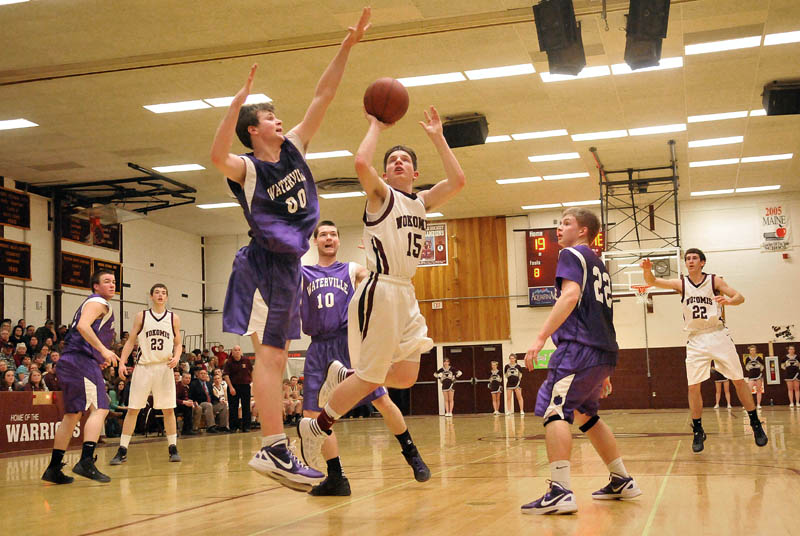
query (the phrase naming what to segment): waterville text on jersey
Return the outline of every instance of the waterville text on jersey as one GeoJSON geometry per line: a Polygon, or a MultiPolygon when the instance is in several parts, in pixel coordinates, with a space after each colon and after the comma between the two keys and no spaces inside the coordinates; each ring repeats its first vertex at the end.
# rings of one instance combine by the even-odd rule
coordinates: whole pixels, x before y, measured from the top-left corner
{"type": "Polygon", "coordinates": [[[268,187],[267,192],[271,200],[275,200],[276,196],[284,194],[292,190],[292,189],[297,183],[306,181],[306,178],[300,170],[295,169],[278,182],[268,187]]]}

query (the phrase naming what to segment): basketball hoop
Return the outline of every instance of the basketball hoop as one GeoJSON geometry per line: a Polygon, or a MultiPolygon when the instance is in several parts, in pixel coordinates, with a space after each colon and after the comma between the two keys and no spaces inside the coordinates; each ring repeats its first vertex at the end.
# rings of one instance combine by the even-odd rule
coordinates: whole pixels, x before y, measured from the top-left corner
{"type": "Polygon", "coordinates": [[[647,302],[648,297],[651,287],[650,285],[630,285],[631,289],[633,289],[636,293],[637,303],[641,303],[643,304],[647,302]]]}

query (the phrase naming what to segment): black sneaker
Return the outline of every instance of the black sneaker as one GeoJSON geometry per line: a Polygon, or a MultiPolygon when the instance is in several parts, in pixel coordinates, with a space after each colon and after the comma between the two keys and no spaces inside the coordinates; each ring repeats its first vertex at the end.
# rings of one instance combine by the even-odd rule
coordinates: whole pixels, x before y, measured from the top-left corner
{"type": "Polygon", "coordinates": [[[431,475],[430,470],[422,459],[415,446],[411,452],[403,452],[403,455],[408,463],[413,469],[415,480],[419,482],[425,482],[430,479],[431,475]]]}
{"type": "Polygon", "coordinates": [[[181,458],[178,452],[177,446],[175,445],[169,445],[169,461],[172,462],[181,462],[181,458]]]}
{"type": "Polygon", "coordinates": [[[218,433],[218,430],[216,426],[210,426],[206,429],[206,433],[210,434],[214,434],[218,433]]]}
{"type": "Polygon", "coordinates": [[[68,484],[73,482],[74,478],[64,474],[62,469],[67,464],[62,463],[57,466],[48,466],[41,478],[42,480],[56,484],[68,484]]]}
{"type": "Polygon", "coordinates": [[[110,460],[109,465],[120,465],[127,461],[127,448],[119,447],[117,452],[114,457],[110,460]]]}
{"type": "Polygon", "coordinates": [[[692,445],[692,449],[694,453],[700,453],[704,448],[704,442],[707,437],[703,429],[694,429],[694,436],[692,445]]]}
{"type": "Polygon", "coordinates": [[[351,491],[348,479],[343,475],[333,477],[330,475],[321,483],[313,487],[309,492],[310,495],[315,496],[351,496],[351,491]]]}
{"type": "Polygon", "coordinates": [[[110,477],[102,473],[97,469],[95,464],[97,457],[96,455],[91,459],[88,458],[79,460],[73,468],[72,471],[79,475],[99,482],[106,483],[111,481],[110,477]]]}
{"type": "Polygon", "coordinates": [[[753,430],[756,445],[760,447],[765,446],[768,442],[768,438],[763,428],[762,423],[759,421],[755,423],[750,423],[753,430]]]}

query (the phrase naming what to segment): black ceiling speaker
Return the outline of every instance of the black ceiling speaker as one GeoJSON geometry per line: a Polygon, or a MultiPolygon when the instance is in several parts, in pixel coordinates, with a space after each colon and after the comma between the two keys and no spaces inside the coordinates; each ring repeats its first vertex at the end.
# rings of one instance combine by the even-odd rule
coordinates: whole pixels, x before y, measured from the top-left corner
{"type": "Polygon", "coordinates": [[[443,134],[450,147],[453,148],[484,144],[488,133],[488,123],[485,117],[477,114],[468,117],[458,118],[443,122],[443,134]]]}
{"type": "Polygon", "coordinates": [[[765,85],[762,97],[763,106],[766,111],[768,116],[779,115],[800,114],[800,79],[794,79],[796,80],[774,81],[765,85]]]}
{"type": "Polygon", "coordinates": [[[576,75],[585,67],[586,63],[582,40],[580,23],[576,21],[572,0],[544,0],[533,7],[535,22],[540,49],[547,53],[550,73],[557,74],[576,75]]]}
{"type": "Polygon", "coordinates": [[[666,37],[668,24],[670,0],[630,0],[626,29],[626,38],[625,61],[633,70],[637,69],[657,66],[661,57],[662,39],[666,37]]]}

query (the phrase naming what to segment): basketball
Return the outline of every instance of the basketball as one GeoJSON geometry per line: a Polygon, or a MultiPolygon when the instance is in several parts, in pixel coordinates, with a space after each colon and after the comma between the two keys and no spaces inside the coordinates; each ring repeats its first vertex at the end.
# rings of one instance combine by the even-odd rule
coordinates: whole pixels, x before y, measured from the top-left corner
{"type": "Polygon", "coordinates": [[[378,79],[369,86],[365,92],[364,97],[364,106],[367,112],[375,117],[383,123],[391,124],[396,122],[402,118],[407,111],[409,104],[409,96],[407,90],[400,82],[395,79],[386,77],[378,79]]]}

